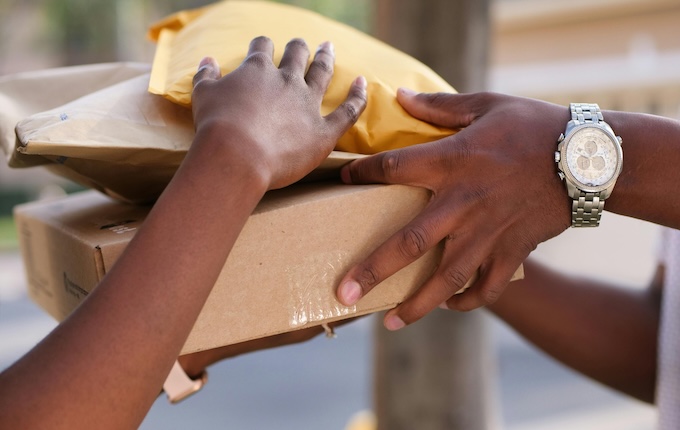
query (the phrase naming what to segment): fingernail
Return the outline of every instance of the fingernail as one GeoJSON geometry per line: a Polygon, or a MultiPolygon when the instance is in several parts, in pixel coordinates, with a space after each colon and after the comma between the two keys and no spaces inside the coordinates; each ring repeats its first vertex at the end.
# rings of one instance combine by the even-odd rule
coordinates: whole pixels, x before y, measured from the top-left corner
{"type": "Polygon", "coordinates": [[[333,43],[329,41],[325,41],[319,45],[317,52],[323,49],[325,49],[329,51],[330,53],[334,55],[335,53],[334,47],[333,43]]]}
{"type": "Polygon", "coordinates": [[[352,184],[352,181],[349,169],[349,165],[346,165],[341,169],[340,174],[341,179],[343,183],[348,184],[352,184]]]}
{"type": "Polygon", "coordinates": [[[367,81],[365,77],[364,76],[360,76],[356,78],[354,83],[358,86],[364,90],[367,88],[367,81]]]}
{"type": "Polygon", "coordinates": [[[442,303],[439,306],[439,308],[446,310],[449,310],[449,308],[446,301],[442,303]]]}
{"type": "Polygon", "coordinates": [[[391,331],[395,331],[405,327],[405,323],[402,319],[395,315],[390,315],[392,316],[387,317],[384,322],[384,326],[389,330],[391,331]]]}
{"type": "Polygon", "coordinates": [[[204,57],[200,62],[198,66],[198,70],[200,70],[206,66],[211,62],[211,57],[204,57]]]}
{"type": "Polygon", "coordinates": [[[398,89],[398,93],[405,96],[413,96],[417,94],[416,92],[410,89],[401,87],[401,88],[398,89]]]}
{"type": "Polygon", "coordinates": [[[362,294],[362,290],[360,285],[356,281],[350,280],[342,284],[340,288],[339,295],[343,303],[348,306],[353,305],[358,301],[362,294]]]}

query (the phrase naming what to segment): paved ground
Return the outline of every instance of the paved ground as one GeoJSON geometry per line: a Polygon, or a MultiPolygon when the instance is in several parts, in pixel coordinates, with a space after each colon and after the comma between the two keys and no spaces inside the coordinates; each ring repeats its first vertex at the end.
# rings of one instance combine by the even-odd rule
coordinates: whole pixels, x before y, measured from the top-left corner
{"type": "MultiPolygon", "coordinates": [[[[235,359],[217,366],[211,372],[211,381],[203,392],[179,406],[169,406],[162,397],[151,411],[141,429],[229,428],[234,429],[343,429],[353,414],[371,407],[371,348],[372,322],[367,319],[341,329],[339,337],[333,341],[321,337],[304,345],[262,352],[235,359]]],[[[654,428],[654,410],[646,405],[624,398],[569,371],[526,344],[498,322],[493,323],[499,361],[498,393],[500,401],[503,427],[507,430],[650,430],[654,428]]],[[[564,267],[586,266],[586,270],[604,272],[584,254],[571,260],[562,256],[570,249],[578,248],[585,237],[593,255],[610,255],[612,259],[610,270],[627,283],[638,285],[644,281],[653,264],[648,251],[654,246],[650,226],[629,225],[614,218],[611,225],[595,233],[570,235],[539,250],[540,257],[564,267]],[[636,233],[629,243],[619,236],[615,250],[603,251],[597,249],[598,235],[611,235],[616,226],[636,233]]],[[[26,351],[54,327],[55,323],[27,299],[24,293],[24,280],[18,255],[0,252],[0,369],[4,368],[26,351]]]]}

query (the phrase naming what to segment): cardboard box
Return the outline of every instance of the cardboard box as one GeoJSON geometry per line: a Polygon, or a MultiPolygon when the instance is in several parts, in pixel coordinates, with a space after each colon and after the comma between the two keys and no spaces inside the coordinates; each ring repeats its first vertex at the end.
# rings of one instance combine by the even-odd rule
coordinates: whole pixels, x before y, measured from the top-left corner
{"type": "MultiPolygon", "coordinates": [[[[431,251],[378,286],[355,306],[345,307],[337,302],[334,294],[339,281],[350,266],[365,257],[379,244],[417,215],[429,199],[429,193],[423,189],[393,185],[350,186],[333,183],[300,184],[267,194],[247,222],[183,349],[184,354],[388,309],[405,299],[433,271],[439,256],[439,248],[431,251]]],[[[149,208],[116,202],[93,190],[46,202],[35,202],[17,207],[15,215],[31,298],[57,320],[62,320],[80,304],[110,269],[144,220],[149,208]]],[[[521,277],[523,273],[520,266],[514,277],[521,277]]]]}

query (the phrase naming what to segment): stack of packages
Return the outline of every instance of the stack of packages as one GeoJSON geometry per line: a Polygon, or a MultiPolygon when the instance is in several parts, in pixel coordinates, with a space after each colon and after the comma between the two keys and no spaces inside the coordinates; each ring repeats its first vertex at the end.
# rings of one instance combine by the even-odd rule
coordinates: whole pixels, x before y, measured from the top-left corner
{"type": "Polygon", "coordinates": [[[344,307],[335,300],[335,289],[344,272],[418,214],[430,197],[426,190],[403,186],[347,186],[331,179],[343,164],[363,155],[434,140],[452,133],[407,116],[395,99],[396,89],[402,86],[425,92],[454,91],[445,81],[416,60],[355,30],[315,14],[289,6],[263,2],[225,1],[205,8],[177,13],[156,24],[149,33],[158,43],[153,65],[122,63],[64,68],[0,78],[0,140],[12,167],[42,166],[94,190],[51,201],[30,203],[16,208],[15,213],[31,298],[59,321],[64,318],[83,300],[109,270],[142,223],[153,202],[173,176],[192,142],[191,81],[197,65],[204,56],[216,57],[225,74],[240,65],[251,39],[267,34],[276,44],[275,63],[279,62],[285,44],[294,37],[303,37],[311,47],[330,39],[336,47],[335,75],[323,102],[322,115],[341,104],[353,79],[360,74],[368,80],[368,107],[355,126],[342,137],[332,155],[303,182],[267,194],[247,222],[183,350],[185,354],[391,308],[408,296],[434,269],[440,250],[435,249],[387,280],[353,307],[344,307]]]}

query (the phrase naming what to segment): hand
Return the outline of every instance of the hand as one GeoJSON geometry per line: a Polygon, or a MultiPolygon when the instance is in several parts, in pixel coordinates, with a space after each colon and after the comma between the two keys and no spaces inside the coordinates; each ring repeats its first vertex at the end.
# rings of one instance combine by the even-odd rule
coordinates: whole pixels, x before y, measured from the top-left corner
{"type": "Polygon", "coordinates": [[[287,45],[278,69],[272,61],[274,47],[271,39],[259,37],[252,41],[246,58],[239,68],[223,77],[215,60],[211,58],[203,59],[195,76],[192,102],[194,121],[199,142],[218,142],[217,146],[231,164],[254,170],[259,173],[268,189],[282,188],[300,179],[316,167],[332,150],[340,136],[352,126],[366,106],[366,80],[362,77],[357,78],[351,85],[347,99],[336,110],[325,117],[320,116],[321,101],[333,75],[334,51],[329,41],[320,46],[306,74],[305,72],[310,54],[306,44],[300,39],[294,39],[287,45]]]}
{"type": "Polygon", "coordinates": [[[408,90],[400,90],[397,96],[400,103],[411,115],[439,126],[463,130],[438,141],[383,153],[355,161],[341,171],[344,182],[356,184],[373,183],[404,184],[428,188],[433,195],[426,208],[406,226],[391,237],[362,262],[349,270],[337,290],[338,299],[347,306],[353,304],[382,281],[421,256],[440,242],[444,242],[443,256],[435,273],[408,299],[385,315],[384,325],[389,329],[398,329],[417,320],[438,306],[464,311],[493,303],[501,294],[515,270],[539,243],[559,234],[570,225],[570,203],[563,185],[557,176],[554,155],[557,139],[570,118],[567,108],[543,102],[491,93],[469,94],[416,94],[408,90]],[[459,294],[455,295],[478,270],[480,275],[471,287],[459,294]]]}

